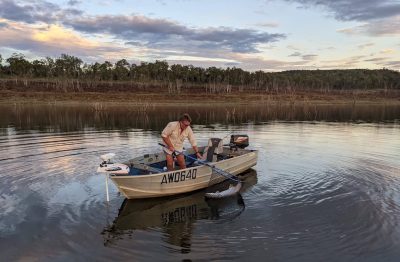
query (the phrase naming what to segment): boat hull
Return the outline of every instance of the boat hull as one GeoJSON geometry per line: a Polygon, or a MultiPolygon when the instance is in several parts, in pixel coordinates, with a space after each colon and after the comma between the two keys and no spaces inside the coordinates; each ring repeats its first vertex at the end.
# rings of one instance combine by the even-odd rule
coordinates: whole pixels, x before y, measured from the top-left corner
{"type": "MultiPolygon", "coordinates": [[[[120,192],[128,199],[146,198],[161,197],[190,192],[202,189],[214,184],[221,182],[227,178],[215,172],[214,173],[212,168],[204,165],[179,170],[155,174],[135,176],[118,176],[110,175],[111,179],[117,187],[120,192]]],[[[216,167],[225,171],[233,175],[237,175],[249,169],[257,163],[258,152],[254,150],[245,154],[217,162],[212,163],[216,167]]]]}

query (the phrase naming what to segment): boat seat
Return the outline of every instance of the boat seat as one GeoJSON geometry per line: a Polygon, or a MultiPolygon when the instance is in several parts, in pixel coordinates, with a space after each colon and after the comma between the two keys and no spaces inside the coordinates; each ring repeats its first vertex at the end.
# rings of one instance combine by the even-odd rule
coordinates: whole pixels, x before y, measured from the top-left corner
{"type": "Polygon", "coordinates": [[[147,165],[143,163],[130,163],[130,167],[133,168],[133,167],[139,169],[146,171],[152,172],[153,173],[160,173],[164,170],[156,168],[149,165],[147,165]]]}
{"type": "Polygon", "coordinates": [[[217,156],[222,153],[223,153],[223,140],[219,138],[210,138],[207,145],[204,150],[202,157],[203,162],[204,161],[211,162],[217,162],[217,156]]]}

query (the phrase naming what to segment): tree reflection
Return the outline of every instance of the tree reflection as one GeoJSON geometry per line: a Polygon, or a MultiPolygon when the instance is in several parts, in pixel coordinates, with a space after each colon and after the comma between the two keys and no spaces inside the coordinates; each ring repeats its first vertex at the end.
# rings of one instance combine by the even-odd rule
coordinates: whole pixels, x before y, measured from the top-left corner
{"type": "Polygon", "coordinates": [[[31,130],[64,132],[93,130],[129,130],[133,128],[161,131],[167,122],[176,120],[184,111],[192,115],[196,125],[211,125],[216,123],[229,125],[233,124],[238,125],[251,122],[256,123],[279,120],[284,121],[324,121],[345,122],[360,121],[371,122],[396,121],[400,113],[400,107],[396,105],[375,105],[334,104],[330,105],[312,104],[305,102],[301,102],[294,104],[279,104],[262,103],[258,105],[231,105],[209,106],[169,106],[151,105],[147,103],[135,103],[126,106],[115,104],[109,104],[97,102],[85,105],[61,105],[53,104],[31,105],[26,104],[0,105],[1,116],[0,121],[0,131],[4,128],[12,127],[18,130],[31,130]]]}

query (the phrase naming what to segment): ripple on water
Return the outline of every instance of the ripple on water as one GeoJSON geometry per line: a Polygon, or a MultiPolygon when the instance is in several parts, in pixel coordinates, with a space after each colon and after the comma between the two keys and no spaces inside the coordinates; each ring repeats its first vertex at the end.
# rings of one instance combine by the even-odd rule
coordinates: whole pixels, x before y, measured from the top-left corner
{"type": "Polygon", "coordinates": [[[206,202],[203,195],[185,195],[159,202],[137,201],[126,211],[120,210],[123,199],[114,186],[110,186],[111,203],[105,204],[104,176],[95,175],[99,155],[115,151],[121,160],[159,150],[155,142],[158,138],[158,132],[144,132],[136,130],[85,131],[65,133],[10,132],[10,136],[0,138],[0,161],[3,165],[1,177],[0,204],[3,208],[0,217],[0,244],[12,242],[14,247],[0,248],[13,255],[22,254],[27,256],[68,260],[76,258],[90,260],[152,260],[169,259],[173,261],[185,259],[204,260],[244,260],[255,261],[263,256],[275,261],[346,260],[392,261],[400,256],[400,227],[398,221],[400,214],[400,143],[398,139],[398,128],[375,125],[352,125],[336,123],[275,123],[270,124],[238,126],[195,127],[199,140],[203,143],[212,134],[224,135],[232,129],[237,133],[249,133],[252,146],[260,151],[256,174],[248,175],[241,191],[242,203],[237,198],[206,202]],[[167,217],[175,212],[181,215],[167,217]],[[372,147],[368,141],[374,142],[372,147]]]}

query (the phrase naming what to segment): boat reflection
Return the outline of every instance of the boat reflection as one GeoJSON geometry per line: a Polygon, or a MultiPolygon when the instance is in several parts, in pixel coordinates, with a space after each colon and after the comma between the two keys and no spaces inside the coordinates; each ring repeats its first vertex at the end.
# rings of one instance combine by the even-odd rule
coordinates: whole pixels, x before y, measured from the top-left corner
{"type": "Polygon", "coordinates": [[[251,169],[239,176],[244,183],[239,193],[230,197],[219,199],[208,199],[204,197],[205,192],[213,192],[225,190],[229,187],[229,180],[200,191],[197,191],[193,193],[163,198],[124,200],[120,208],[119,213],[112,224],[104,229],[105,245],[114,243],[116,239],[122,239],[126,236],[131,237],[135,230],[149,230],[153,229],[162,231],[166,242],[176,246],[183,247],[182,252],[188,248],[190,249],[190,241],[194,224],[198,220],[215,220],[219,223],[232,220],[239,216],[245,210],[245,203],[241,194],[257,183],[257,172],[251,169]]]}

